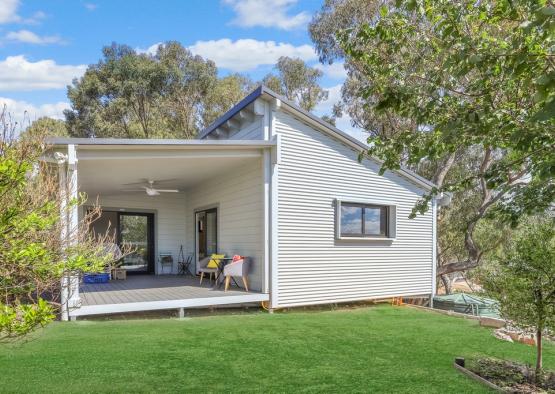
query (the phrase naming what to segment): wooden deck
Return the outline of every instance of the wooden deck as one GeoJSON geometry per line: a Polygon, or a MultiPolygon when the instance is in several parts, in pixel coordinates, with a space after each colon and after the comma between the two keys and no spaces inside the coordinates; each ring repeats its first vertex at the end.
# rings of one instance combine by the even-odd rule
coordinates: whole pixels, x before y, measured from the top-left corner
{"type": "Polygon", "coordinates": [[[225,293],[222,285],[220,289],[213,289],[212,284],[206,281],[200,287],[198,278],[169,275],[156,276],[150,275],[130,276],[125,280],[114,280],[104,284],[81,284],[79,294],[81,301],[81,307],[70,310],[70,317],[90,315],[170,309],[175,309],[237,304],[265,301],[269,299],[269,295],[255,292],[248,292],[233,286],[225,293]]]}

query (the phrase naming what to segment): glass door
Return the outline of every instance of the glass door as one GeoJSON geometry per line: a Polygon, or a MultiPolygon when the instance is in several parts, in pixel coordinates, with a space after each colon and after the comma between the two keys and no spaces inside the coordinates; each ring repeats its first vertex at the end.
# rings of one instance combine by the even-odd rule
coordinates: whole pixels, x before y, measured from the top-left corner
{"type": "Polygon", "coordinates": [[[217,241],[217,208],[206,210],[196,212],[196,229],[197,251],[197,261],[205,257],[218,252],[217,241]]]}
{"type": "Polygon", "coordinates": [[[118,237],[120,245],[130,245],[135,251],[122,259],[122,267],[129,273],[154,273],[154,247],[153,214],[143,213],[119,212],[119,216],[118,237]]]}

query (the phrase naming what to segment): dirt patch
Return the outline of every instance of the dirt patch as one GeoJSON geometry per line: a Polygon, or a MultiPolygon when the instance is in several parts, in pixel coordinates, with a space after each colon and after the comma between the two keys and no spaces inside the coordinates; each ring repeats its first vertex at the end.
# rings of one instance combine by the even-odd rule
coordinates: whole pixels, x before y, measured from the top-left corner
{"type": "Polygon", "coordinates": [[[544,371],[541,376],[536,377],[533,368],[519,363],[491,358],[480,358],[482,359],[469,360],[465,367],[473,373],[503,389],[504,391],[512,393],[555,393],[555,371],[544,371]]]}

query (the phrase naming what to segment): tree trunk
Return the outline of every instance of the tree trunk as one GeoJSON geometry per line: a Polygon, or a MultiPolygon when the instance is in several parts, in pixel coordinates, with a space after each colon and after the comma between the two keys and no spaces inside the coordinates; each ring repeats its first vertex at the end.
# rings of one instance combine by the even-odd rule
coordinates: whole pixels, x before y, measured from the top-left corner
{"type": "Polygon", "coordinates": [[[444,289],[446,294],[448,295],[452,293],[452,282],[451,278],[447,275],[441,275],[440,277],[443,284],[444,289]]]}
{"type": "Polygon", "coordinates": [[[541,378],[541,372],[543,367],[542,358],[542,328],[538,327],[536,332],[537,352],[535,375],[536,381],[540,378],[541,378]]]}

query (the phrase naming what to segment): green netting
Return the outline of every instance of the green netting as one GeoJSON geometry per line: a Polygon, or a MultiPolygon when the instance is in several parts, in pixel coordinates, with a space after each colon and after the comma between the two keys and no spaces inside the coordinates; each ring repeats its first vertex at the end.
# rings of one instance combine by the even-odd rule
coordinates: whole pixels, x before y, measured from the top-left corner
{"type": "Polygon", "coordinates": [[[477,316],[481,316],[499,318],[498,305],[497,301],[483,297],[464,293],[457,293],[449,295],[434,296],[434,308],[445,310],[449,310],[461,313],[471,314],[477,316]]]}

